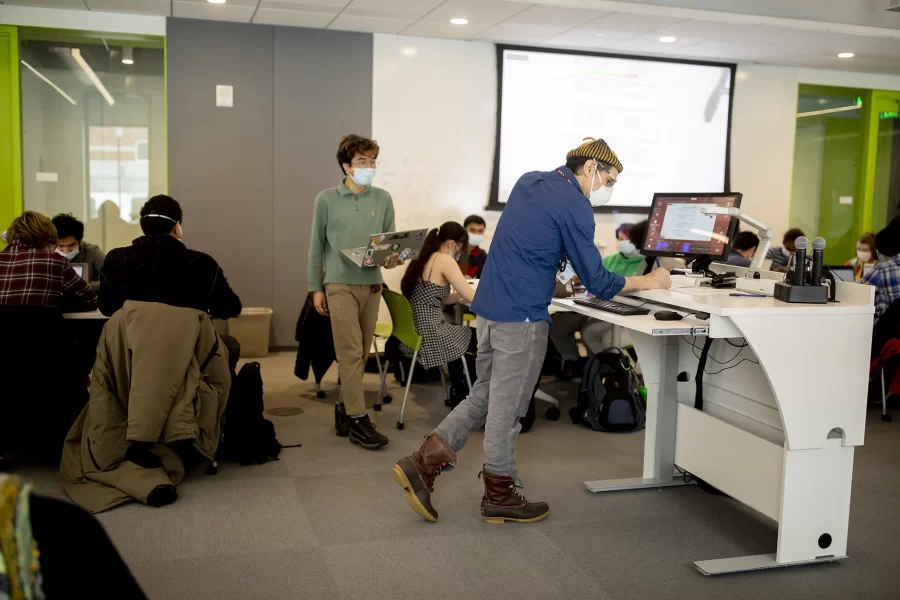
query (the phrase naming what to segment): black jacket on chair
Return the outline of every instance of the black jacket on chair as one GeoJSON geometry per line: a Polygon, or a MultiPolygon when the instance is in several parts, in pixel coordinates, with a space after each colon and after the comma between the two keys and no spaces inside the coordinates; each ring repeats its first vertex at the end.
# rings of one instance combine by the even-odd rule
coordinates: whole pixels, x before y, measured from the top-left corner
{"type": "Polygon", "coordinates": [[[297,377],[304,381],[308,379],[311,364],[316,384],[320,382],[322,378],[336,359],[330,319],[319,314],[315,309],[312,298],[312,294],[309,294],[297,322],[295,338],[299,345],[294,372],[297,377]]]}

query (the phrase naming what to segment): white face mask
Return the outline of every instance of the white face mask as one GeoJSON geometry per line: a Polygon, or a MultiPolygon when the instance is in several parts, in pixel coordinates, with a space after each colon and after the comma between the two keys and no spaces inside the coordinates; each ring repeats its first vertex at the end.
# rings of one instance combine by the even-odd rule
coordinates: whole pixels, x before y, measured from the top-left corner
{"type": "Polygon", "coordinates": [[[56,252],[57,253],[71,261],[78,255],[80,249],[77,246],[71,253],[66,253],[57,247],[56,252]]]}
{"type": "Polygon", "coordinates": [[[791,254],[791,253],[787,248],[783,247],[781,249],[783,254],[786,258],[790,258],[791,254]]]}
{"type": "Polygon", "coordinates": [[[629,240],[622,240],[618,242],[618,249],[622,254],[627,256],[631,256],[635,254],[637,249],[633,243],[629,240]]]}
{"type": "Polygon", "coordinates": [[[867,251],[857,251],[857,258],[859,262],[863,263],[867,263],[872,260],[872,256],[871,252],[867,251]]]}
{"type": "Polygon", "coordinates": [[[474,247],[482,244],[484,240],[484,236],[480,234],[469,234],[469,244],[474,247]]]}
{"type": "MultiPolygon", "coordinates": [[[[590,204],[594,207],[599,207],[608,203],[611,199],[613,189],[609,187],[603,186],[595,190],[593,188],[593,182],[591,186],[592,191],[589,197],[590,204]]],[[[595,169],[594,177],[599,177],[599,170],[595,169]]]]}

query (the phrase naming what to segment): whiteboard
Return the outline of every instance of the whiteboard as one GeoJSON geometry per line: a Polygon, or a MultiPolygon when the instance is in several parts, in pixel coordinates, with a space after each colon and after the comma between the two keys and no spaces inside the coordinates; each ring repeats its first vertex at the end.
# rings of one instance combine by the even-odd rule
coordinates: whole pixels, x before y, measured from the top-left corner
{"type": "Polygon", "coordinates": [[[381,148],[376,185],[389,191],[393,198],[398,229],[435,227],[448,220],[462,221],[469,214],[483,214],[490,195],[496,125],[496,94],[497,78],[495,45],[488,43],[375,34],[373,45],[373,136],[381,148]]]}

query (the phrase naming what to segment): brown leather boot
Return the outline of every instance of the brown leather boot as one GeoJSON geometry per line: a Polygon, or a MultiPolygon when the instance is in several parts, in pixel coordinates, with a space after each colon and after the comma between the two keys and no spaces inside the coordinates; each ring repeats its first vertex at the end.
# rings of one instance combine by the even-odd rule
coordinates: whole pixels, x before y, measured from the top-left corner
{"type": "Polygon", "coordinates": [[[544,519],[550,513],[548,504],[541,502],[528,502],[516,489],[514,479],[508,476],[493,474],[484,470],[479,473],[479,477],[483,477],[485,489],[481,505],[481,513],[484,521],[493,524],[498,524],[507,521],[522,523],[536,522],[544,519]]]}
{"type": "Polygon", "coordinates": [[[395,480],[403,489],[407,501],[414,511],[427,520],[433,522],[437,520],[438,514],[431,504],[431,495],[436,477],[444,470],[451,470],[456,460],[456,455],[448,445],[437,435],[432,433],[423,444],[419,450],[397,462],[393,469],[395,480]]]}

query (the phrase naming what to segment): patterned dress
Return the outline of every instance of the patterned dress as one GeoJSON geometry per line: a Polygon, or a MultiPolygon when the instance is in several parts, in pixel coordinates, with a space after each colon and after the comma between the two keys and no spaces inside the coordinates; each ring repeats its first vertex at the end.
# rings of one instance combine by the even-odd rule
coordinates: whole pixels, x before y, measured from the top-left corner
{"type": "MultiPolygon", "coordinates": [[[[466,326],[447,324],[442,313],[442,303],[451,291],[450,285],[440,286],[430,281],[419,281],[413,291],[410,300],[416,332],[424,339],[418,357],[418,362],[426,368],[432,368],[461,358],[467,351],[473,330],[466,326]]],[[[412,354],[413,350],[401,344],[401,350],[405,353],[412,354]]]]}

